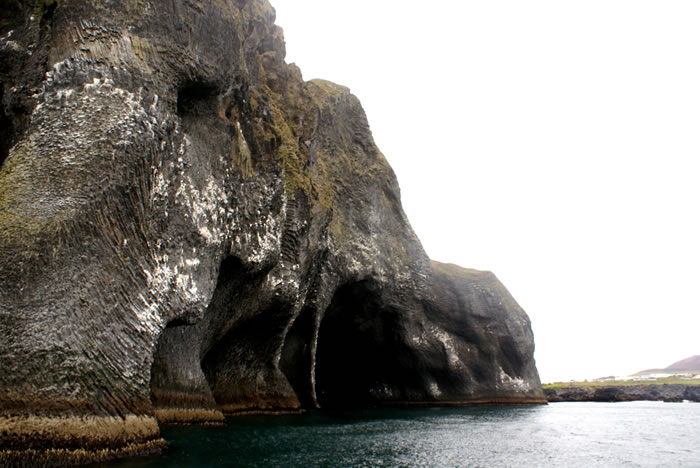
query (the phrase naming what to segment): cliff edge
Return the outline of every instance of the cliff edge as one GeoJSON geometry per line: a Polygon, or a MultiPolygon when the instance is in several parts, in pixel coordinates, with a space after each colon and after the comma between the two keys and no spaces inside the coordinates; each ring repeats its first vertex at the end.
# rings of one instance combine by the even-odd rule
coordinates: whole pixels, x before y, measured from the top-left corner
{"type": "Polygon", "coordinates": [[[295,411],[318,407],[401,404],[542,403],[544,399],[533,357],[533,339],[528,317],[493,274],[429,261],[403,212],[397,179],[373,140],[363,109],[347,88],[323,81],[304,82],[297,67],[285,63],[282,30],[274,24],[274,9],[264,0],[154,1],[13,0],[0,11],[0,326],[0,462],[65,464],[98,461],[157,450],[163,446],[158,422],[219,423],[229,413],[295,411]]]}

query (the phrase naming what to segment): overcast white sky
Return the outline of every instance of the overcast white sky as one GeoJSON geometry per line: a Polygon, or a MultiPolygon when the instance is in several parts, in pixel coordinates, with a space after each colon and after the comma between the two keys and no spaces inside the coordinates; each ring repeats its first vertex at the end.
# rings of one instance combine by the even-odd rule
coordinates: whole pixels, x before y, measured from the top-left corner
{"type": "Polygon", "coordinates": [[[700,72],[700,3],[696,0],[529,0],[434,0],[430,2],[405,0],[271,0],[277,11],[277,23],[286,31],[287,61],[299,64],[305,79],[324,78],[347,86],[363,102],[376,142],[398,175],[405,210],[430,257],[495,273],[530,315],[535,335],[537,364],[543,381],[622,375],[651,367],[662,367],[700,352],[700,72]]]}

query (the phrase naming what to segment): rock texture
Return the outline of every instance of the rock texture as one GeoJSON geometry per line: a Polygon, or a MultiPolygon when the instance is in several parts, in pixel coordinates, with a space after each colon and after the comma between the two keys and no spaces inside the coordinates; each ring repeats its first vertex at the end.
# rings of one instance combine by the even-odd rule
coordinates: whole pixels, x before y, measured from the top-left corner
{"type": "Polygon", "coordinates": [[[162,446],[157,422],[221,423],[224,413],[294,411],[315,407],[390,404],[541,403],[544,399],[533,358],[533,339],[528,318],[494,275],[429,261],[406,219],[395,175],[373,141],[364,111],[348,89],[325,81],[304,82],[297,67],[285,63],[282,32],[274,23],[274,9],[264,0],[156,1],[12,0],[0,11],[0,126],[0,462],[74,463],[152,451],[162,446]]]}
{"type": "Polygon", "coordinates": [[[643,385],[615,386],[585,387],[565,387],[553,389],[544,389],[548,402],[577,401],[618,402],[625,401],[639,401],[643,400],[654,401],[677,402],[687,401],[700,402],[700,386],[690,386],[678,384],[647,384],[643,385]]]}

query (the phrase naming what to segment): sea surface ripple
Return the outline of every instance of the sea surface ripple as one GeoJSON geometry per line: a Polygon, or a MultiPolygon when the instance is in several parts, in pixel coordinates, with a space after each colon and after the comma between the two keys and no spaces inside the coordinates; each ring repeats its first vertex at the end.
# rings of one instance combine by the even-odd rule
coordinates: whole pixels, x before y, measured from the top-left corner
{"type": "Polygon", "coordinates": [[[226,427],[173,427],[162,431],[170,447],[160,456],[116,462],[108,466],[128,468],[143,467],[352,467],[398,466],[404,467],[508,467],[541,466],[583,467],[636,466],[700,467],[700,403],[629,402],[625,403],[555,403],[544,406],[449,408],[419,408],[323,411],[291,416],[248,416],[228,419],[226,427]]]}

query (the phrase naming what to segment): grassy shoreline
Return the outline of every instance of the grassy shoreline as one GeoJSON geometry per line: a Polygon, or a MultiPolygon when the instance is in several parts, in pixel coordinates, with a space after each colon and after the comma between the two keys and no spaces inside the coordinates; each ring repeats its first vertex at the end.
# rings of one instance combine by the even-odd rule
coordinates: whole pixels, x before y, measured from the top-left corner
{"type": "Polygon", "coordinates": [[[692,386],[700,386],[700,379],[690,379],[677,376],[671,376],[650,380],[630,380],[632,379],[623,380],[582,381],[560,382],[547,383],[542,385],[543,389],[578,388],[596,388],[614,386],[636,386],[659,385],[670,384],[692,386]]]}

